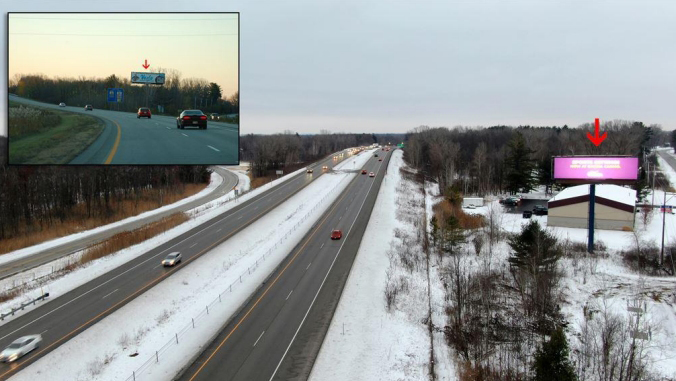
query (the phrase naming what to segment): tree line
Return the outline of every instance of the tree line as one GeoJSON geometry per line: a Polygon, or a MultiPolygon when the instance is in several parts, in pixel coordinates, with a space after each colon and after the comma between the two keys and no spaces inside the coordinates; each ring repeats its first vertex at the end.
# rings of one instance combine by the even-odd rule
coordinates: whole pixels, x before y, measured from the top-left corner
{"type": "Polygon", "coordinates": [[[158,198],[172,189],[178,188],[187,183],[204,183],[209,181],[210,171],[204,166],[117,166],[113,167],[101,166],[6,166],[6,137],[0,137],[0,226],[0,240],[21,234],[39,231],[61,223],[74,214],[81,215],[85,218],[100,218],[104,219],[112,214],[122,201],[139,201],[146,190],[155,190],[158,198]]]}
{"type": "Polygon", "coordinates": [[[351,147],[366,146],[376,143],[384,145],[390,143],[395,144],[402,141],[403,134],[352,134],[342,133],[332,134],[324,129],[317,135],[301,135],[288,130],[281,134],[263,135],[246,134],[240,137],[241,160],[250,162],[253,176],[260,177],[269,175],[272,171],[284,168],[294,164],[301,164],[314,161],[340,150],[351,147]]]}
{"type": "Polygon", "coordinates": [[[442,191],[451,188],[464,194],[486,195],[491,194],[527,192],[538,186],[552,187],[552,157],[578,155],[630,155],[639,157],[640,174],[639,191],[646,186],[646,164],[649,148],[667,143],[670,139],[669,133],[663,131],[659,125],[646,125],[641,122],[617,120],[601,124],[601,131],[608,132],[608,138],[597,148],[587,138],[587,132],[593,132],[593,124],[584,124],[576,128],[549,126],[544,127],[522,126],[496,126],[485,128],[458,127],[454,128],[421,126],[406,134],[405,160],[412,166],[438,182],[442,191]]]}
{"type": "Polygon", "coordinates": [[[9,93],[43,102],[55,104],[63,102],[68,106],[83,106],[90,103],[94,108],[134,112],[140,107],[149,107],[154,113],[158,113],[158,106],[162,108],[164,114],[175,115],[186,109],[199,109],[206,113],[233,114],[239,112],[239,97],[237,92],[228,96],[222,93],[221,85],[199,78],[190,78],[182,79],[179,71],[158,69],[166,74],[164,85],[145,85],[132,84],[129,78],[120,78],[113,74],[104,79],[88,78],[49,78],[41,74],[15,75],[9,82],[9,93]],[[123,88],[123,100],[119,103],[108,103],[106,90],[110,88],[123,88]]]}

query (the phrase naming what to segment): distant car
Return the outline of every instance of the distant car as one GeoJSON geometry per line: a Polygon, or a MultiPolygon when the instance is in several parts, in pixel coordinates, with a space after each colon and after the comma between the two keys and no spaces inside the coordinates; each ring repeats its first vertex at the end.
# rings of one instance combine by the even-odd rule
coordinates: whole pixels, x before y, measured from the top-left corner
{"type": "Polygon", "coordinates": [[[509,197],[504,200],[503,204],[507,206],[515,206],[519,205],[520,201],[520,199],[515,197],[509,197]]]}
{"type": "Polygon", "coordinates": [[[211,113],[210,116],[211,119],[214,120],[219,120],[220,118],[219,114],[217,113],[211,113]]]}
{"type": "Polygon", "coordinates": [[[379,161],[383,161],[382,157],[381,159],[380,157],[379,161]]]}
{"type": "Polygon", "coordinates": [[[181,254],[178,252],[173,252],[169,254],[162,260],[161,264],[166,267],[169,266],[174,266],[177,264],[181,262],[182,258],[181,254]]]}
{"type": "Polygon", "coordinates": [[[364,168],[361,172],[361,174],[367,174],[367,172],[364,168]]]}
{"type": "Polygon", "coordinates": [[[33,335],[24,336],[16,340],[9,345],[5,350],[0,353],[0,361],[5,362],[12,362],[16,360],[39,347],[39,345],[42,340],[41,335],[37,334],[33,335]]]}
{"type": "Polygon", "coordinates": [[[62,102],[60,104],[59,102],[59,107],[66,107],[66,104],[62,102]]]}
{"type": "Polygon", "coordinates": [[[531,218],[531,217],[533,213],[534,212],[528,211],[523,211],[522,215],[524,219],[525,218],[531,218]]]}
{"type": "Polygon", "coordinates": [[[328,166],[325,165],[321,168],[324,170],[328,170],[328,166]]]}
{"type": "Polygon", "coordinates": [[[476,207],[475,205],[471,204],[470,204],[465,207],[468,209],[475,209],[476,207]]]}
{"type": "Polygon", "coordinates": [[[540,205],[538,205],[534,207],[532,212],[536,215],[548,215],[548,208],[544,206],[540,205]]]}
{"type": "Polygon", "coordinates": [[[369,175],[369,177],[375,177],[375,173],[374,172],[370,172],[369,175]]]}
{"type": "Polygon", "coordinates": [[[340,230],[333,230],[331,235],[331,239],[334,240],[338,240],[342,238],[342,231],[340,230]]]}
{"type": "Polygon", "coordinates": [[[147,117],[149,120],[151,117],[151,112],[149,108],[141,107],[140,109],[139,107],[137,114],[137,118],[143,117],[147,117]]]}
{"type": "Polygon", "coordinates": [[[377,152],[375,155],[374,153],[374,157],[378,157],[378,156],[377,152]]]}
{"type": "Polygon", "coordinates": [[[84,108],[85,111],[93,111],[93,106],[91,105],[85,105],[84,108]]]}
{"type": "Polygon", "coordinates": [[[313,173],[313,169],[312,168],[308,168],[306,172],[309,173],[313,173]]]}
{"type": "Polygon", "coordinates": [[[184,110],[177,118],[177,128],[182,129],[190,126],[195,127],[199,127],[199,129],[207,129],[207,116],[200,110],[184,110]]]}

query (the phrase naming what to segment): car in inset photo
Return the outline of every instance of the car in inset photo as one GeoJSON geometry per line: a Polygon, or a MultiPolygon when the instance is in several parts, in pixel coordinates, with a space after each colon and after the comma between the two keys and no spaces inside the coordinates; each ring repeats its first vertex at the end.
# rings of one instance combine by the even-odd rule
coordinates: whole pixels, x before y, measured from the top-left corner
{"type": "Polygon", "coordinates": [[[161,262],[162,265],[166,267],[170,266],[174,266],[182,261],[182,257],[180,253],[181,252],[172,252],[167,255],[161,262]]]}
{"type": "Polygon", "coordinates": [[[197,127],[200,129],[207,129],[207,116],[200,110],[184,110],[177,118],[177,128],[181,129],[185,129],[185,127],[197,127]]]}
{"type": "Polygon", "coordinates": [[[39,347],[39,345],[42,340],[41,335],[38,334],[34,335],[29,335],[21,337],[13,342],[4,350],[0,354],[0,361],[5,362],[12,362],[16,360],[39,347]]]}
{"type": "Polygon", "coordinates": [[[342,238],[342,231],[340,230],[333,230],[331,235],[331,239],[334,240],[338,240],[342,238]]]}
{"type": "Polygon", "coordinates": [[[87,111],[93,111],[93,106],[88,104],[84,106],[84,110],[87,111]]]}
{"type": "Polygon", "coordinates": [[[59,103],[59,107],[66,107],[66,104],[64,102],[60,102],[62,103],[59,103]]]}
{"type": "Polygon", "coordinates": [[[214,120],[219,120],[220,118],[219,114],[217,113],[211,113],[210,116],[211,119],[214,120]]]}
{"type": "Polygon", "coordinates": [[[143,117],[147,117],[149,120],[151,117],[151,113],[150,109],[145,107],[142,107],[138,109],[137,115],[137,119],[143,117]]]}

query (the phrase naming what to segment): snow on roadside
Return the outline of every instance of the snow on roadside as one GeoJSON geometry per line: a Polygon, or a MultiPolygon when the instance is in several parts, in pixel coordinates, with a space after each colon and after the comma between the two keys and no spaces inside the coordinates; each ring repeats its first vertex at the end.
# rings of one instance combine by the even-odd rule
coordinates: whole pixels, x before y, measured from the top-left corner
{"type": "MultiPolygon", "coordinates": [[[[248,227],[126,305],[17,374],[11,380],[31,380],[48,373],[53,380],[124,380],[146,362],[151,364],[144,372],[135,374],[137,380],[170,380],[221,327],[306,233],[355,175],[351,173],[334,173],[322,176],[285,202],[248,227]],[[154,366],[154,353],[161,350],[159,364],[154,366]],[[172,344],[177,333],[179,345],[172,344]],[[191,318],[195,318],[195,330],[191,324],[191,318]],[[205,308],[212,303],[207,316],[205,308]],[[223,303],[217,302],[220,293],[223,303]],[[238,279],[243,273],[242,284],[238,279]],[[134,358],[128,356],[138,352],[134,358]]],[[[188,224],[195,226],[233,206],[228,206],[211,211],[162,235],[125,251],[144,251],[178,234],[173,232],[188,224]]],[[[241,197],[239,201],[253,197],[261,192],[261,187],[241,197]]],[[[358,159],[364,162],[370,157],[365,155],[358,159]]]]}
{"type": "MultiPolygon", "coordinates": [[[[429,350],[430,342],[426,327],[422,321],[427,315],[427,282],[424,268],[416,270],[411,274],[399,267],[389,268],[390,241],[401,246],[401,241],[395,237],[415,237],[415,229],[410,222],[402,221],[397,208],[405,208],[411,197],[420,202],[423,195],[412,189],[413,185],[403,182],[399,169],[403,165],[402,152],[396,149],[393,153],[368,225],[363,237],[377,237],[377,239],[363,239],[338,306],[310,376],[310,380],[325,380],[428,379],[429,350]],[[392,312],[386,312],[385,289],[388,282],[388,272],[391,280],[404,282],[409,291],[400,292],[392,312]]],[[[444,372],[449,372],[448,367],[444,367],[444,372]]]]}
{"type": "MultiPolygon", "coordinates": [[[[659,155],[656,155],[659,167],[665,173],[663,173],[670,183],[672,187],[676,188],[676,170],[668,164],[666,160],[659,155]]],[[[676,156],[673,155],[667,152],[670,155],[676,159],[676,156]]]]}
{"type": "Polygon", "coordinates": [[[32,255],[37,252],[41,251],[98,233],[126,224],[132,221],[150,216],[184,204],[205,196],[210,193],[215,189],[223,182],[223,178],[218,174],[212,171],[209,185],[204,189],[196,194],[171,204],[155,209],[112,223],[92,229],[62,237],[58,238],[25,248],[13,251],[0,256],[0,265],[12,261],[32,255]]]}

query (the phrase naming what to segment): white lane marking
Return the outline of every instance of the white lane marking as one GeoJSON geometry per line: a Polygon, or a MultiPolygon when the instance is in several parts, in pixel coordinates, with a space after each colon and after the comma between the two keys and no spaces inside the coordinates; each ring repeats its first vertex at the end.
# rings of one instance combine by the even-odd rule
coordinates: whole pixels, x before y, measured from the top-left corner
{"type": "Polygon", "coordinates": [[[168,128],[167,126],[166,129],[170,130],[169,126],[168,128]]]}
{"type": "MultiPolygon", "coordinates": [[[[220,219],[171,246],[161,251],[157,254],[147,259],[93,288],[76,297],[60,306],[38,317],[0,338],[1,340],[12,335],[22,329],[38,321],[72,303],[99,288],[107,284],[129,272],[162,255],[168,251],[208,229],[227,218],[231,216],[231,214],[223,215],[220,219]]],[[[299,177],[295,180],[290,180],[283,183],[256,201],[259,201],[270,198],[269,197],[297,181],[302,181],[305,177],[299,177]]],[[[249,204],[239,210],[240,212],[254,204],[249,204]]],[[[156,268],[162,265],[161,264],[155,267],[156,268]]]]}
{"type": "Polygon", "coordinates": [[[236,219],[238,220],[242,218],[243,217],[241,216],[236,219]]]}
{"type": "Polygon", "coordinates": [[[255,207],[254,210],[257,210],[258,208],[259,207],[255,207]]]}
{"type": "Polygon", "coordinates": [[[101,298],[104,299],[114,293],[120,289],[115,289],[115,290],[106,295],[101,298]]]}
{"type": "Polygon", "coordinates": [[[158,265],[154,267],[153,266],[153,270],[163,265],[161,264],[158,265]]]}
{"type": "Polygon", "coordinates": [[[206,146],[218,152],[219,152],[221,151],[209,145],[206,146]]]}
{"type": "Polygon", "coordinates": [[[197,245],[197,243],[194,243],[194,244],[189,247],[191,248],[197,245]]]}
{"type": "Polygon", "coordinates": [[[285,300],[289,300],[288,299],[293,291],[292,289],[291,291],[288,295],[285,300]]]}
{"type": "Polygon", "coordinates": [[[48,331],[49,330],[46,330],[42,332],[39,334],[42,335],[48,331]]]}
{"type": "Polygon", "coordinates": [[[324,244],[323,242],[322,245],[321,244],[320,249],[323,248],[324,244]]]}
{"type": "Polygon", "coordinates": [[[216,232],[220,232],[222,229],[223,228],[219,228],[216,232]]]}
{"type": "Polygon", "coordinates": [[[253,346],[255,347],[265,332],[264,330],[256,341],[253,346]]]}
{"type": "Polygon", "coordinates": [[[347,238],[358,217],[373,186],[374,182],[372,182],[357,213],[355,218],[352,223],[343,241],[330,266],[320,286],[302,320],[299,326],[291,340],[278,364],[269,380],[271,381],[273,380],[281,364],[289,350],[308,315],[310,311],[329,274],[338,257],[347,238]]]}
{"type": "Polygon", "coordinates": [[[340,216],[339,219],[340,221],[342,218],[342,216],[340,216]]]}
{"type": "Polygon", "coordinates": [[[188,135],[181,133],[183,136],[188,137],[188,135]]]}
{"type": "Polygon", "coordinates": [[[309,268],[311,264],[311,261],[306,268],[306,270],[309,269],[309,268]]]}

